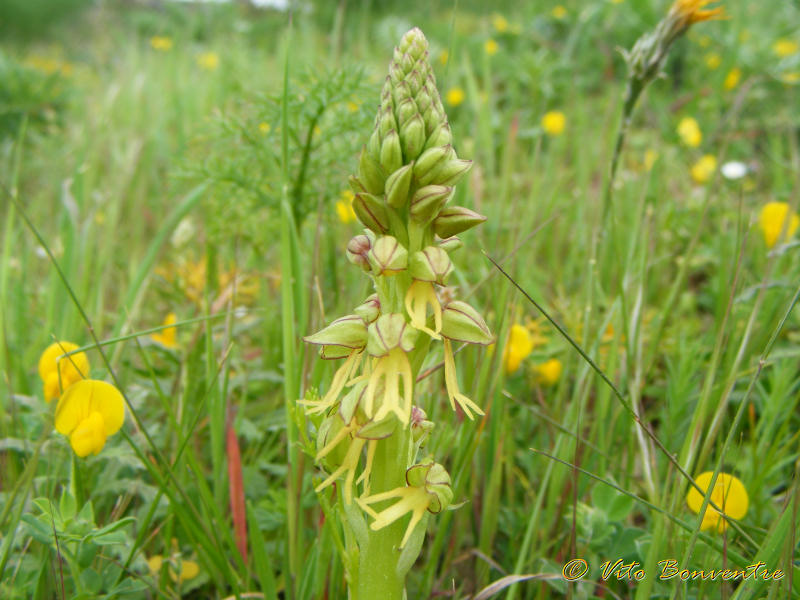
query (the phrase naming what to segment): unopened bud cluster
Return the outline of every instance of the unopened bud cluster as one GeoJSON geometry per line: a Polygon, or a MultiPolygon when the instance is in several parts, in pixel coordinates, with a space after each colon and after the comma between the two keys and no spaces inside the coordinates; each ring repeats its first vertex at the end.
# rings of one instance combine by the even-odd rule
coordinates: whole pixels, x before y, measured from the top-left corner
{"type": "Polygon", "coordinates": [[[346,258],[372,277],[375,291],[348,315],[340,318],[305,340],[320,346],[323,359],[344,359],[322,398],[304,402],[309,414],[324,415],[317,436],[317,458],[329,475],[316,490],[342,479],[341,490],[347,505],[355,498],[362,511],[373,518],[371,529],[377,530],[410,512],[412,517],[401,546],[405,544],[425,510],[434,513],[447,508],[451,500],[450,477],[442,466],[429,458],[417,463],[417,453],[432,427],[423,407],[416,406],[414,392],[416,375],[434,341],[442,343],[446,389],[452,407],[457,403],[469,418],[483,410],[459,390],[451,342],[489,344],[494,340],[481,314],[469,304],[456,300],[440,301],[441,292],[455,269],[450,254],[462,244],[455,236],[483,222],[486,218],[467,208],[449,205],[455,186],[471,168],[471,161],[459,159],[453,146],[451,132],[428,59],[427,40],[418,28],[406,33],[395,51],[381,95],[381,101],[373,130],[360,155],[357,173],[349,179],[354,193],[353,208],[365,230],[347,243],[346,258]],[[371,474],[377,446],[393,435],[405,435],[410,447],[405,487],[371,492],[371,474]],[[398,499],[392,509],[377,514],[370,505],[391,498],[398,499]]]}

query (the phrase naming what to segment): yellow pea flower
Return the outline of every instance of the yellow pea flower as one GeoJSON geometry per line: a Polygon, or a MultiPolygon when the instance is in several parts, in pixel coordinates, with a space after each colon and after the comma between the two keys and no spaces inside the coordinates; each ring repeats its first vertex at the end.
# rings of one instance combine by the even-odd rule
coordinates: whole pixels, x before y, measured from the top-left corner
{"type": "Polygon", "coordinates": [[[556,358],[551,358],[543,363],[534,367],[536,378],[539,383],[546,386],[551,386],[557,383],[563,370],[563,366],[560,360],[556,358]]]}
{"type": "Polygon", "coordinates": [[[354,197],[353,193],[349,190],[345,190],[340,194],[340,199],[336,202],[335,207],[337,215],[341,223],[348,224],[355,221],[357,217],[352,206],[352,202],[354,197]]]}
{"type": "Polygon", "coordinates": [[[263,134],[267,134],[271,131],[271,127],[270,124],[265,122],[261,122],[258,126],[259,131],[263,134]]]}
{"type": "Polygon", "coordinates": [[[701,157],[690,169],[690,175],[695,182],[699,184],[705,184],[711,179],[717,167],[717,161],[714,155],[707,154],[701,157]]]}
{"type": "Polygon", "coordinates": [[[535,346],[528,329],[522,325],[518,324],[513,324],[510,330],[508,339],[504,350],[503,361],[505,367],[506,373],[511,374],[517,371],[521,363],[532,351],[535,346]]]}
{"type": "Polygon", "coordinates": [[[104,447],[107,437],[116,433],[123,425],[125,412],[123,395],[114,386],[104,381],[85,379],[72,384],[64,393],[59,400],[55,415],[55,427],[58,432],[69,437],[72,448],[79,457],[85,457],[91,453],[98,454],[104,447]]]}
{"type": "Polygon", "coordinates": [[[781,59],[796,53],[800,50],[800,44],[796,41],[786,38],[782,38],[773,43],[773,52],[781,59]]]}
{"type": "MultiPolygon", "coordinates": [[[[749,502],[747,492],[742,482],[737,478],[726,473],[719,473],[714,487],[709,498],[717,506],[723,510],[722,514],[708,504],[700,529],[704,530],[715,529],[721,533],[725,531],[728,525],[722,515],[735,519],[742,519],[747,512],[749,502]]],[[[692,511],[699,514],[703,503],[704,496],[693,487],[688,492],[686,500],[689,507],[692,511]]],[[[709,471],[696,476],[695,481],[699,487],[706,493],[714,473],[709,471]]]]}
{"type": "Polygon", "coordinates": [[[800,224],[800,217],[792,211],[787,203],[783,202],[769,202],[763,206],[759,216],[759,222],[767,247],[772,248],[778,241],[785,228],[785,233],[782,239],[785,241],[792,237],[800,224]]]}
{"type": "Polygon", "coordinates": [[[727,74],[723,83],[723,86],[726,91],[732,90],[737,86],[741,79],[742,72],[740,68],[734,66],[727,74]]]}
{"type": "MultiPolygon", "coordinates": [[[[151,339],[168,348],[176,348],[178,345],[176,339],[176,327],[168,327],[160,331],[150,335],[151,339]]],[[[175,312],[170,312],[165,318],[162,324],[163,326],[174,325],[177,320],[175,312]]]]}
{"type": "Polygon", "coordinates": [[[702,134],[697,121],[691,117],[685,117],[678,123],[677,132],[682,141],[686,146],[694,148],[699,146],[702,141],[702,134]]]}
{"type": "Polygon", "coordinates": [[[465,98],[465,94],[464,90],[460,87],[453,87],[448,90],[445,97],[447,104],[453,107],[456,107],[463,103],[465,98]]]}
{"type": "Polygon", "coordinates": [[[499,46],[497,42],[493,39],[488,39],[484,45],[484,49],[486,53],[490,56],[494,55],[499,51],[499,46]]]}
{"type": "Polygon", "coordinates": [[[197,63],[199,67],[205,70],[212,71],[216,70],[219,65],[219,57],[217,53],[209,51],[200,54],[197,58],[197,63]]]}
{"type": "MultiPolygon", "coordinates": [[[[171,563],[168,570],[170,577],[173,581],[179,581],[182,583],[197,576],[200,571],[199,566],[195,561],[182,559],[180,562],[180,576],[176,575],[171,563]]],[[[152,575],[157,575],[160,571],[164,560],[162,555],[154,555],[146,560],[152,575]]]]}
{"type": "Polygon", "coordinates": [[[150,40],[150,44],[153,49],[157,51],[166,52],[172,49],[173,45],[173,42],[171,38],[167,36],[153,36],[150,40]]]}
{"type": "Polygon", "coordinates": [[[492,16],[492,24],[495,30],[499,33],[505,33],[509,28],[509,24],[505,17],[497,13],[492,16]]]}
{"type": "Polygon", "coordinates": [[[64,354],[75,350],[80,346],[67,341],[58,341],[47,347],[40,357],[38,364],[38,371],[43,383],[44,397],[47,402],[59,397],[63,391],[73,384],[88,376],[89,372],[89,360],[84,352],[64,356],[64,354]]]}
{"type": "Polygon", "coordinates": [[[566,125],[566,117],[564,113],[560,111],[555,110],[545,113],[541,120],[541,125],[546,134],[552,137],[561,135],[565,129],[566,125]]]}
{"type": "Polygon", "coordinates": [[[552,9],[551,14],[552,17],[559,20],[565,19],[568,13],[565,7],[561,5],[557,5],[552,9]]]}

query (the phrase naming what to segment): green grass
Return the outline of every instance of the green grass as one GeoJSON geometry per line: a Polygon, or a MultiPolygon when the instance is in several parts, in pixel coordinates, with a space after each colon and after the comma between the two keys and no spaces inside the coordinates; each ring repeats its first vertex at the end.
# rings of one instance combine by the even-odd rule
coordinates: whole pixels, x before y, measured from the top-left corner
{"type": "MultiPolygon", "coordinates": [[[[233,7],[127,7],[107,2],[32,39],[0,39],[0,61],[15,72],[17,97],[0,94],[0,375],[0,598],[255,598],[347,598],[338,547],[343,543],[329,491],[313,493],[323,473],[305,451],[311,431],[294,401],[313,389],[326,389],[336,366],[305,349],[300,338],[349,311],[369,293],[363,275],[346,261],[344,247],[360,226],[339,221],[334,207],[367,139],[391,49],[408,26],[420,25],[429,39],[440,92],[462,87],[466,100],[447,109],[459,153],[476,164],[453,201],[488,215],[487,223],[461,236],[465,247],[453,255],[459,296],[481,309],[498,340],[493,348],[466,347],[457,357],[461,389],[485,409],[486,418],[473,422],[451,412],[439,369],[417,386],[426,412],[436,426],[427,448],[451,473],[457,509],[430,517],[422,554],[408,576],[408,598],[471,598],[496,581],[497,598],[800,598],[800,572],[793,563],[798,533],[797,492],[800,323],[796,307],[799,267],[796,242],[768,250],[756,221],[768,201],[800,202],[797,87],[780,79],[800,70],[800,53],[779,59],[771,47],[778,38],[798,39],[798,9],[790,3],[726,2],[730,19],[697,24],[673,49],[665,73],[640,99],[621,159],[608,215],[603,216],[603,195],[621,110],[626,68],[619,53],[664,15],[665,1],[565,2],[567,16],[556,20],[552,3],[495,3],[510,29],[500,33],[480,3],[322,3],[311,13],[280,14],[233,7]],[[115,382],[129,403],[125,426],[96,457],[76,460],[66,438],[53,430],[54,403],[45,404],[36,367],[40,353],[56,338],[84,346],[95,378],[115,382]],[[749,493],[749,512],[724,533],[704,530],[685,502],[690,477],[710,469],[737,475],[749,493]],[[786,575],[776,582],[661,581],[659,562],[668,558],[691,570],[741,567],[761,561],[786,575]],[[229,425],[239,442],[246,511],[247,559],[239,553],[230,502],[229,425]],[[544,340],[512,375],[502,369],[509,326],[535,318],[544,340]],[[702,154],[746,162],[752,170],[743,180],[693,183],[688,169],[702,154]],[[601,580],[604,560],[643,564],[645,581],[601,580]],[[683,147],[675,129],[683,116],[696,117],[704,135],[699,149],[683,147]],[[150,338],[170,311],[178,315],[177,347],[167,349],[150,338]],[[539,119],[553,109],[566,113],[567,129],[558,137],[543,135],[539,119]],[[585,558],[591,569],[579,584],[563,580],[560,569],[572,558],[585,558]],[[552,387],[538,382],[535,366],[558,357],[564,370],[552,387]],[[184,560],[199,564],[199,575],[181,582],[173,577],[184,560]],[[206,71],[196,61],[204,51],[218,54],[219,68],[206,71]],[[739,86],[726,91],[722,81],[733,66],[743,70],[739,86]],[[153,575],[146,561],[157,554],[175,563],[153,575]],[[172,49],[158,52],[149,43],[154,34],[172,38],[172,49]],[[48,73],[35,57],[61,60],[62,70],[48,73]],[[651,170],[643,167],[647,149],[658,153],[651,170]],[[489,37],[500,45],[492,57],[483,48],[489,37]],[[721,58],[716,70],[706,64],[712,52],[721,58]],[[512,585],[511,575],[536,576],[512,585]]],[[[433,352],[422,371],[443,360],[433,352]]]]}

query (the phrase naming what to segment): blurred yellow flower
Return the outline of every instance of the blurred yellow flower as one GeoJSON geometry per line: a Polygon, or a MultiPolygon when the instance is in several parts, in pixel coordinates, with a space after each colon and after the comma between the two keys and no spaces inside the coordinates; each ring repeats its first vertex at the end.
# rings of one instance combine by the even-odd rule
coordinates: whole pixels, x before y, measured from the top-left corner
{"type": "Polygon", "coordinates": [[[353,192],[349,190],[345,190],[341,193],[340,198],[336,203],[335,207],[339,220],[344,224],[348,224],[355,221],[357,217],[352,206],[352,203],[354,196],[353,192]]]}
{"type": "Polygon", "coordinates": [[[211,51],[200,54],[197,58],[197,62],[198,66],[205,70],[212,71],[217,69],[219,65],[219,57],[217,53],[211,51]]]}
{"type": "MultiPolygon", "coordinates": [[[[179,581],[182,583],[197,576],[200,571],[199,566],[195,561],[179,559],[180,569],[180,577],[177,576],[171,562],[168,570],[170,578],[174,581],[179,581]]],[[[162,555],[154,555],[147,560],[149,569],[153,575],[157,575],[161,570],[163,563],[163,559],[162,555]]]]}
{"type": "MultiPolygon", "coordinates": [[[[150,336],[152,340],[168,348],[176,348],[178,345],[176,339],[176,327],[168,327],[158,332],[151,334],[150,336]]],[[[174,325],[177,320],[175,312],[169,312],[162,323],[162,326],[174,325]]]]}
{"type": "Polygon", "coordinates": [[[153,36],[150,40],[150,44],[153,49],[158,51],[165,52],[170,50],[173,46],[173,42],[171,38],[166,36],[153,36]]]}
{"type": "Polygon", "coordinates": [[[551,386],[558,382],[562,372],[563,366],[560,360],[556,358],[552,358],[539,365],[534,366],[534,371],[537,381],[544,386],[551,386]]]}
{"type": "Polygon", "coordinates": [[[36,70],[48,75],[58,73],[64,76],[71,76],[73,72],[73,67],[71,63],[62,60],[58,58],[54,58],[32,55],[25,59],[24,64],[36,70]]]}
{"type": "Polygon", "coordinates": [[[739,34],[738,39],[740,43],[744,43],[748,41],[751,37],[751,35],[750,31],[746,29],[742,29],[739,34]]]}
{"type": "Polygon", "coordinates": [[[712,42],[712,41],[711,37],[707,35],[704,35],[699,37],[697,41],[698,45],[702,48],[706,48],[710,46],[712,42]]]}
{"type": "Polygon", "coordinates": [[[723,83],[723,86],[726,91],[732,90],[737,86],[741,79],[742,72],[740,68],[734,66],[727,74],[723,83]]]}
{"type": "Polygon", "coordinates": [[[783,83],[790,84],[795,84],[800,82],[800,71],[793,71],[791,72],[786,72],[780,75],[780,79],[783,83]]]}
{"type": "Polygon", "coordinates": [[[267,134],[271,131],[271,127],[269,123],[265,122],[261,122],[258,126],[259,131],[263,134],[267,134]]]}
{"type": "Polygon", "coordinates": [[[90,454],[98,454],[104,447],[107,437],[116,433],[122,427],[125,412],[123,396],[116,387],[104,381],[85,379],[72,384],[59,399],[55,415],[55,427],[58,432],[69,437],[70,443],[77,456],[84,457],[90,454]]]}
{"type": "Polygon", "coordinates": [[[347,107],[349,111],[349,112],[354,113],[358,111],[360,107],[360,103],[356,102],[356,101],[351,100],[347,102],[347,107]]]}
{"type": "Polygon", "coordinates": [[[565,7],[561,5],[556,5],[551,11],[551,16],[556,19],[560,20],[566,18],[568,13],[565,7]]]}
{"type": "Polygon", "coordinates": [[[679,28],[684,29],[695,23],[708,20],[724,18],[724,8],[718,7],[706,10],[700,10],[710,3],[714,0],[676,0],[668,12],[679,20],[679,28]]]}
{"type": "Polygon", "coordinates": [[[566,126],[566,117],[564,113],[560,111],[549,111],[541,118],[541,125],[546,134],[550,136],[557,136],[563,133],[566,126]]]}
{"type": "Polygon", "coordinates": [[[705,184],[712,178],[717,166],[717,161],[714,155],[707,154],[703,156],[691,167],[690,172],[692,179],[699,184],[705,184]]]}
{"type": "Polygon", "coordinates": [[[439,54],[439,61],[442,66],[445,66],[448,62],[449,58],[449,54],[448,50],[442,50],[439,54]]]}
{"type": "Polygon", "coordinates": [[[464,90],[460,87],[453,87],[448,90],[445,97],[447,104],[453,107],[456,107],[463,103],[465,98],[465,94],[464,90]]]}
{"type": "Polygon", "coordinates": [[[702,141],[702,134],[697,121],[691,117],[685,117],[678,123],[677,132],[684,144],[689,147],[698,147],[702,141]]]}
{"type": "Polygon", "coordinates": [[[720,65],[722,61],[721,56],[717,53],[713,52],[705,55],[705,63],[708,68],[712,70],[717,69],[720,65]]]}
{"type": "Polygon", "coordinates": [[[653,149],[647,149],[644,156],[644,167],[646,171],[650,171],[654,165],[659,155],[657,151],[653,149]]]}
{"type": "Polygon", "coordinates": [[[505,33],[509,28],[509,24],[505,17],[497,13],[492,16],[492,24],[495,30],[500,33],[505,33]]]}
{"type": "Polygon", "coordinates": [[[499,46],[497,42],[493,39],[488,39],[484,45],[485,52],[490,56],[494,55],[499,51],[499,46]]]}
{"type": "Polygon", "coordinates": [[[517,371],[522,361],[531,353],[534,348],[534,344],[529,331],[525,326],[518,324],[514,324],[510,329],[503,356],[503,361],[506,373],[511,374],[517,371]]]}
{"type": "Polygon", "coordinates": [[[38,364],[38,371],[43,383],[44,399],[48,402],[60,396],[62,392],[72,385],[88,376],[89,372],[89,361],[84,351],[64,357],[64,354],[76,350],[80,346],[67,341],[57,341],[46,348],[40,357],[38,364]]]}
{"type": "Polygon", "coordinates": [[[783,58],[797,53],[800,49],[800,44],[796,41],[786,38],[781,38],[774,43],[772,47],[773,51],[778,57],[783,58]]]}
{"type": "Polygon", "coordinates": [[[762,231],[765,242],[768,248],[772,248],[779,240],[781,233],[785,231],[782,241],[784,242],[793,236],[800,224],[800,217],[792,211],[787,203],[774,201],[766,204],[762,207],[759,217],[759,224],[762,231]]]}
{"type": "MultiPolygon", "coordinates": [[[[722,515],[735,519],[741,519],[746,515],[749,503],[748,494],[742,482],[734,476],[720,472],[717,477],[714,487],[710,495],[710,500],[724,512],[722,514],[708,504],[700,527],[701,531],[715,529],[722,534],[727,528],[727,522],[722,515]]],[[[699,514],[702,507],[704,496],[695,488],[691,487],[686,498],[687,504],[692,511],[699,514]]],[[[700,474],[695,479],[698,486],[705,493],[708,489],[714,473],[709,471],[700,474]]]]}

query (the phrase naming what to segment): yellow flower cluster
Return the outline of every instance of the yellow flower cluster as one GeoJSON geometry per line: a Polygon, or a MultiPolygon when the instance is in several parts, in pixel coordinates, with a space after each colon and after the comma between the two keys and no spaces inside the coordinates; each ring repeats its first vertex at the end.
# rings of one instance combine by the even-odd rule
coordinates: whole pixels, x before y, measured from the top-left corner
{"type": "Polygon", "coordinates": [[[197,63],[199,67],[205,70],[209,71],[213,71],[217,69],[219,65],[219,57],[217,53],[210,51],[199,54],[197,58],[197,63]]]}
{"type": "Polygon", "coordinates": [[[691,167],[690,172],[692,178],[696,183],[701,185],[709,182],[716,170],[717,166],[717,161],[715,155],[707,154],[703,156],[691,167]]]}
{"type": "Polygon", "coordinates": [[[55,427],[58,432],[69,437],[70,444],[78,457],[99,453],[105,445],[107,437],[119,431],[124,421],[124,398],[116,387],[104,381],[88,379],[89,365],[85,352],[64,355],[79,348],[76,344],[65,341],[59,341],[49,346],[41,355],[38,366],[39,373],[44,383],[44,395],[47,402],[60,395],[55,414],[55,427]]]}
{"type": "Polygon", "coordinates": [[[167,36],[153,36],[150,40],[150,44],[153,49],[157,51],[164,52],[171,50],[173,46],[173,42],[171,38],[167,36]]]}
{"type": "Polygon", "coordinates": [[[678,134],[684,144],[689,147],[696,148],[702,143],[702,134],[698,122],[693,117],[684,117],[679,123],[677,129],[678,134]]]}
{"type": "Polygon", "coordinates": [[[541,125],[545,133],[549,136],[553,137],[561,135],[564,131],[566,126],[566,117],[564,113],[557,110],[546,112],[541,120],[541,125]]]}

